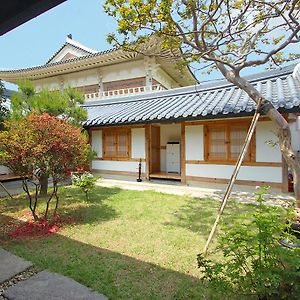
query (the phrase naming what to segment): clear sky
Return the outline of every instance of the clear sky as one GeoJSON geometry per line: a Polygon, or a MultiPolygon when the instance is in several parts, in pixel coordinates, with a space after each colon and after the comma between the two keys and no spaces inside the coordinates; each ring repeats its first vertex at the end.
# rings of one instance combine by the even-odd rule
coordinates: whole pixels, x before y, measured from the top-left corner
{"type": "MultiPolygon", "coordinates": [[[[88,47],[97,50],[105,50],[111,47],[106,41],[106,35],[116,29],[116,23],[113,18],[106,15],[102,8],[103,0],[69,0],[7,33],[0,37],[0,69],[15,69],[40,65],[44,64],[65,42],[66,36],[71,33],[73,35],[73,39],[78,41],[88,47]]],[[[199,72],[195,75],[202,81],[223,77],[217,71],[208,76],[204,76],[199,72]]],[[[297,46],[293,45],[293,52],[299,53],[300,49],[300,42],[297,46]]],[[[7,88],[16,89],[16,86],[9,84],[5,84],[7,88]]],[[[247,73],[253,73],[253,70],[247,70],[247,73]]]]}
{"type": "MultiPolygon", "coordinates": [[[[35,18],[7,33],[0,37],[0,69],[10,69],[28,67],[44,64],[65,42],[67,34],[71,33],[74,39],[90,48],[97,50],[104,50],[111,47],[106,41],[106,35],[117,27],[113,19],[106,15],[103,10],[101,0],[69,0],[60,5],[35,18]]],[[[6,84],[7,88],[12,88],[12,85],[6,84]]]]}

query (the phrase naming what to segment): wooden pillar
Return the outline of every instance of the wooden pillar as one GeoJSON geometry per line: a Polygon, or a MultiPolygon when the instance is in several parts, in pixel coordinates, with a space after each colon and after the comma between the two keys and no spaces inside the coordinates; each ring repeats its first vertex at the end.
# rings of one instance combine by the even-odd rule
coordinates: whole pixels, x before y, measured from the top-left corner
{"type": "Polygon", "coordinates": [[[145,127],[145,161],[145,176],[146,180],[149,180],[150,170],[150,126],[148,123],[145,127]]]}
{"type": "Polygon", "coordinates": [[[102,74],[100,68],[98,71],[98,89],[99,97],[102,97],[104,94],[104,87],[102,74]]]}
{"type": "MultiPolygon", "coordinates": [[[[88,131],[88,142],[92,148],[92,129],[88,129],[87,133],[88,131]]],[[[89,167],[89,171],[92,172],[92,160],[90,160],[89,167]]]]}
{"type": "Polygon", "coordinates": [[[282,159],[282,184],[281,189],[283,193],[287,193],[288,191],[288,166],[283,156],[282,159]]]}
{"type": "Polygon", "coordinates": [[[181,148],[180,146],[181,150],[181,183],[186,184],[186,163],[185,146],[185,124],[183,121],[181,124],[181,144],[180,142],[181,148]]]}

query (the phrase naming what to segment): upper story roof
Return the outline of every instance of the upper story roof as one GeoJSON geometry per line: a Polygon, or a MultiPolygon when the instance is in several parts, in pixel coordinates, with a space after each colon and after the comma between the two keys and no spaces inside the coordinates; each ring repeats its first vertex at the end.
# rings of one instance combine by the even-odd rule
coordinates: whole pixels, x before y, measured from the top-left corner
{"type": "MultiPolygon", "coordinates": [[[[84,125],[86,127],[93,127],[119,125],[143,123],[168,122],[183,120],[192,120],[220,118],[251,115],[256,110],[256,105],[252,99],[243,91],[226,80],[218,80],[202,84],[154,93],[107,100],[95,101],[90,101],[84,105],[88,113],[88,118],[84,125]]],[[[271,101],[276,108],[282,111],[300,111],[300,64],[289,66],[281,69],[268,71],[246,77],[264,97],[271,101]]]]}
{"type": "Polygon", "coordinates": [[[97,51],[89,48],[74,40],[73,39],[71,34],[69,34],[66,39],[65,45],[64,43],[61,48],[56,51],[52,57],[48,60],[46,64],[62,61],[67,60],[72,58],[81,57],[97,53],[97,51]],[[68,56],[68,54],[70,55],[71,54],[73,56],[68,56]]]}
{"type": "MultiPolygon", "coordinates": [[[[54,55],[50,58],[46,64],[26,68],[7,70],[0,70],[0,79],[13,83],[17,83],[19,80],[24,79],[37,80],[91,69],[97,69],[106,66],[113,65],[124,62],[129,62],[133,60],[143,59],[145,55],[140,54],[136,52],[131,52],[125,51],[120,48],[114,48],[104,51],[96,51],[86,47],[68,36],[65,44],[56,51],[54,55]]],[[[162,66],[165,72],[181,86],[186,86],[198,82],[188,67],[186,67],[181,70],[177,67],[178,58],[174,58],[169,52],[160,50],[160,43],[154,35],[144,47],[151,57],[153,52],[156,57],[157,63],[162,66]],[[157,54],[159,50],[160,55],[157,54]]]]}

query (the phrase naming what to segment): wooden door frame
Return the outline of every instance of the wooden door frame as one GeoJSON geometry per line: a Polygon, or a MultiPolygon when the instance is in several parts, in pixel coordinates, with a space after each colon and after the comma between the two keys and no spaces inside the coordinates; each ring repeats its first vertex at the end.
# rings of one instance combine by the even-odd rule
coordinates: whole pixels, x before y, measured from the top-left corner
{"type": "Polygon", "coordinates": [[[150,176],[152,172],[153,174],[152,165],[152,128],[156,127],[157,128],[159,129],[159,150],[158,148],[159,154],[159,167],[161,163],[160,161],[161,157],[160,152],[160,125],[155,124],[151,124],[150,127],[150,136],[149,143],[150,141],[149,148],[149,176],[150,176]]]}
{"type": "Polygon", "coordinates": [[[150,142],[151,137],[150,133],[151,127],[150,129],[151,125],[150,124],[146,124],[145,129],[145,159],[146,157],[145,166],[145,174],[146,180],[149,180],[150,178],[150,150],[151,140],[150,142]]]}
{"type": "Polygon", "coordinates": [[[182,184],[186,184],[186,157],[185,150],[186,152],[185,133],[185,123],[183,122],[181,122],[181,132],[180,149],[180,166],[181,182],[182,184]]]}

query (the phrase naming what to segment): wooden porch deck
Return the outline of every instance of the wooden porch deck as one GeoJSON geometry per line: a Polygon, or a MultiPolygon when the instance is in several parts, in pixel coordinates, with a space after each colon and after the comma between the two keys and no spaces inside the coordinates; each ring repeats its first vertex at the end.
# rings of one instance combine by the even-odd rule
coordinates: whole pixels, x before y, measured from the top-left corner
{"type": "Polygon", "coordinates": [[[22,178],[19,176],[17,176],[13,174],[6,174],[4,175],[0,175],[0,182],[10,181],[14,180],[18,180],[22,178]]]}
{"type": "Polygon", "coordinates": [[[154,172],[149,175],[149,177],[155,179],[153,178],[158,179],[168,179],[177,180],[181,180],[181,174],[174,173],[160,172],[154,172]]]}

